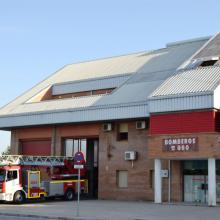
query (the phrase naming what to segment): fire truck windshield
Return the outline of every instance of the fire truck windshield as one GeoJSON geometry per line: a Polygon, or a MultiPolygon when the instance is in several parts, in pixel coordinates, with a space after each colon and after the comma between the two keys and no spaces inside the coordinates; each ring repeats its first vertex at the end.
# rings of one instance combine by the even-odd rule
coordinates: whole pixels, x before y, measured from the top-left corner
{"type": "Polygon", "coordinates": [[[5,170],[0,169],[0,182],[1,182],[5,180],[5,174],[6,174],[5,170]]]}

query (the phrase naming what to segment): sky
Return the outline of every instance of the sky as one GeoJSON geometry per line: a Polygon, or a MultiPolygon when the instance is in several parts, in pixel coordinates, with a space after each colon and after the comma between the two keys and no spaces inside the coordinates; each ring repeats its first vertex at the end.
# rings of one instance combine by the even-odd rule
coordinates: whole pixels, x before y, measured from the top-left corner
{"type": "MultiPolygon", "coordinates": [[[[182,40],[213,35],[220,30],[220,0],[214,0],[205,1],[193,0],[82,0],[0,0],[0,107],[5,105],[62,67],[67,64],[88,60],[165,47],[166,43],[182,40]]],[[[0,152],[4,150],[10,143],[10,132],[0,131],[0,152]]]]}

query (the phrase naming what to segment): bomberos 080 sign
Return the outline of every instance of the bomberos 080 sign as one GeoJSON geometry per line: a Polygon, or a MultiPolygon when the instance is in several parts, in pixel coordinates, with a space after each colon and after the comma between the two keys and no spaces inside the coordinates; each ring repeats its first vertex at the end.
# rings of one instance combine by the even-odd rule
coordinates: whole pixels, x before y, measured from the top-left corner
{"type": "Polygon", "coordinates": [[[180,138],[171,138],[163,139],[163,151],[174,152],[182,152],[193,151],[197,151],[198,149],[198,138],[196,137],[182,137],[180,138]]]}

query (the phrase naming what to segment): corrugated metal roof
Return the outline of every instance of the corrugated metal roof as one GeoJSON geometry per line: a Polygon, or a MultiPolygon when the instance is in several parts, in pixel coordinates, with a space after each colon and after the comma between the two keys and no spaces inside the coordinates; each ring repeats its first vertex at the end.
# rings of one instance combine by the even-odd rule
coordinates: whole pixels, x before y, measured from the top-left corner
{"type": "Polygon", "coordinates": [[[161,84],[167,77],[172,76],[177,68],[206,42],[206,40],[199,40],[171,46],[166,48],[150,52],[143,52],[130,55],[99,60],[70,65],[60,70],[50,77],[0,110],[0,128],[7,122],[7,126],[20,126],[26,124],[36,124],[61,123],[61,119],[66,122],[68,114],[69,122],[100,120],[127,118],[148,117],[147,98],[151,92],[161,84]],[[121,85],[113,93],[103,96],[91,97],[69,100],[55,100],[48,102],[23,104],[48,86],[60,83],[70,82],[87,79],[89,83],[93,79],[100,80],[101,77],[125,76],[128,74],[132,74],[128,80],[121,85]],[[22,120],[16,116],[17,123],[10,119],[16,115],[22,115],[22,120]],[[45,123],[39,119],[45,118],[45,123]],[[59,117],[63,111],[64,116],[59,117]],[[141,103],[145,102],[145,108],[141,103]],[[138,110],[138,104],[142,110],[138,110]],[[58,114],[55,110],[61,111],[58,114]],[[84,99],[85,103],[80,102],[84,99]],[[79,111],[82,116],[79,116],[79,111]],[[136,107],[134,109],[134,102],[136,107]]]}
{"type": "Polygon", "coordinates": [[[0,109],[0,114],[6,114],[10,112],[19,105],[24,103],[30,99],[44,89],[55,84],[59,83],[82,80],[87,80],[100,77],[107,77],[135,73],[147,60],[151,58],[147,56],[142,57],[141,55],[147,52],[141,52],[127,55],[96,60],[79,63],[68,65],[62,68],[46,79],[35,86],[34,87],[17,98],[16,99],[0,109]]]}
{"type": "MultiPolygon", "coordinates": [[[[199,40],[198,42],[179,44],[175,46],[169,47],[159,50],[155,51],[152,53],[153,57],[140,68],[137,72],[137,74],[133,75],[128,82],[133,83],[147,81],[163,80],[167,79],[167,77],[171,76],[176,69],[186,60],[197,50],[204,44],[204,40],[202,44],[199,40]]],[[[146,55],[141,55],[144,56],[146,55]]]]}
{"type": "Polygon", "coordinates": [[[125,74],[125,75],[109,77],[99,78],[97,78],[89,80],[77,81],[62,83],[57,84],[53,85],[52,90],[52,94],[55,95],[65,94],[72,93],[80,92],[85,91],[89,91],[102,89],[111,88],[116,88],[123,84],[124,82],[130,78],[131,74],[125,74]]]}
{"type": "MultiPolygon", "coordinates": [[[[148,97],[157,87],[161,85],[161,83],[169,77],[173,75],[178,67],[190,56],[202,45],[201,42],[196,42],[192,43],[184,43],[183,45],[179,44],[178,45],[166,48],[152,52],[152,58],[144,65],[139,69],[137,73],[132,75],[128,80],[128,81],[115,91],[109,96],[104,99],[99,100],[98,102],[100,105],[105,104],[112,104],[134,102],[147,101],[148,97]]],[[[141,55],[146,57],[146,54],[141,55]]]]}
{"type": "Polygon", "coordinates": [[[164,81],[161,80],[156,80],[158,81],[147,82],[131,83],[123,85],[121,88],[114,92],[110,95],[106,96],[104,99],[100,99],[97,103],[97,105],[117,104],[124,103],[129,103],[136,102],[147,101],[148,97],[149,94],[164,81]]]}
{"type": "Polygon", "coordinates": [[[148,56],[143,56],[141,55],[146,54],[146,52],[139,52],[141,53],[136,53],[122,56],[114,57],[103,59],[96,60],[73,64],[69,65],[62,69],[54,75],[52,76],[53,80],[53,84],[55,82],[66,82],[80,80],[90,79],[99,77],[114,76],[122,74],[134,73],[138,71],[151,57],[151,53],[150,52],[148,56]]]}
{"type": "Polygon", "coordinates": [[[153,98],[165,96],[170,96],[182,94],[189,94],[193,93],[194,94],[204,92],[213,92],[217,86],[220,82],[220,66],[209,66],[211,67],[206,67],[177,72],[176,74],[168,79],[149,96],[149,98],[153,98]]]}
{"type": "Polygon", "coordinates": [[[204,58],[207,57],[220,56],[220,33],[217,33],[217,34],[213,36],[201,50],[201,51],[198,52],[194,57],[194,59],[204,58]]]}

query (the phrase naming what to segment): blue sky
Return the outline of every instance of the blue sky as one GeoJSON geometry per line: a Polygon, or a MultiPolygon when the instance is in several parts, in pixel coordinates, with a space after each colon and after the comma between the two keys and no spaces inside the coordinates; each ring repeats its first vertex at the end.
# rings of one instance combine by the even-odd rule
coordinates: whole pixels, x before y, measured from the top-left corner
{"type": "MultiPolygon", "coordinates": [[[[220,30],[220,0],[214,0],[205,1],[193,0],[111,0],[31,0],[0,0],[0,92],[0,106],[4,105],[42,80],[66,64],[81,61],[129,53],[138,51],[149,50],[164,47],[166,43],[186,39],[212,35],[220,30]]],[[[0,132],[0,151],[6,147],[9,143],[10,135],[6,132],[0,132]]]]}

